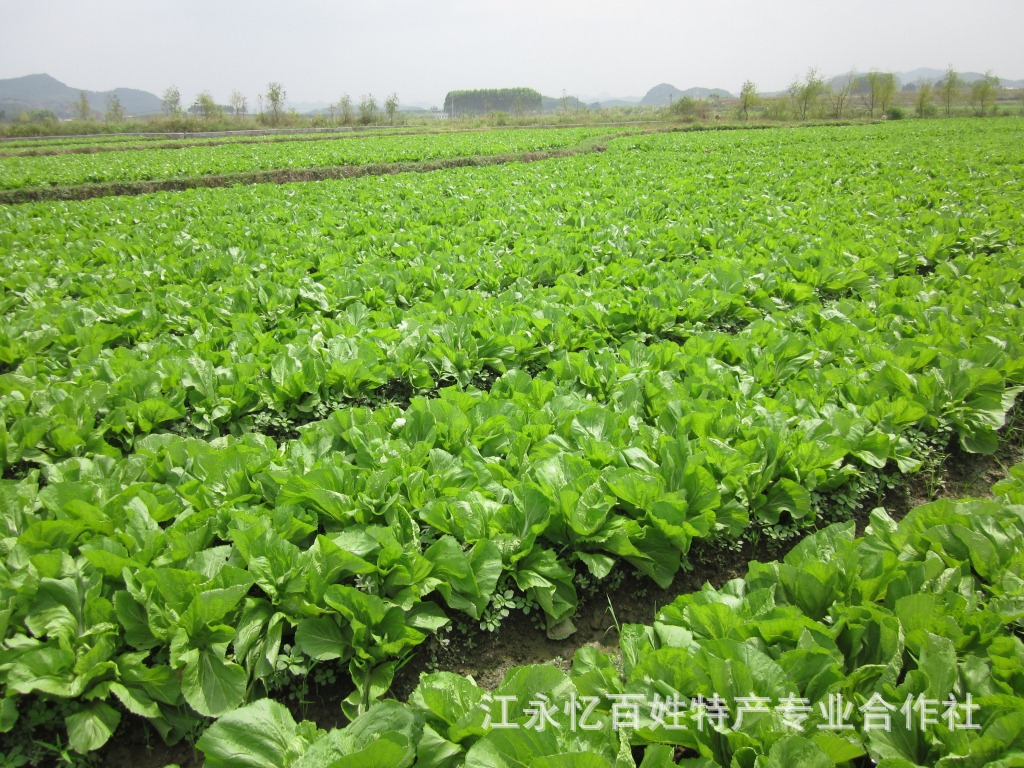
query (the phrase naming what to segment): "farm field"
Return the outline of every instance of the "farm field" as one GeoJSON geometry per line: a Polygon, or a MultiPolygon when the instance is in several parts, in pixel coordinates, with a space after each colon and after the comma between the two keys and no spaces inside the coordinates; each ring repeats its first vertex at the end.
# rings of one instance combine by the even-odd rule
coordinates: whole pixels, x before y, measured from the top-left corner
{"type": "Polygon", "coordinates": [[[608,135],[608,128],[588,128],[517,130],[436,134],[408,134],[397,136],[347,136],[343,139],[330,138],[319,141],[270,141],[163,149],[142,149],[113,153],[0,157],[0,189],[77,185],[90,183],[148,181],[283,169],[297,169],[434,160],[468,156],[541,151],[574,146],[587,139],[608,135]]]}
{"type": "Polygon", "coordinates": [[[311,722],[296,723],[287,707],[265,698],[230,713],[207,729],[197,744],[209,768],[259,764],[238,759],[258,745],[259,757],[276,765],[316,765],[330,759],[348,759],[354,764],[473,766],[562,765],[667,767],[737,765],[836,765],[943,766],[1014,764],[992,757],[1021,754],[1012,734],[1019,733],[1022,649],[1011,628],[1020,624],[1024,535],[1024,465],[1016,465],[1013,478],[997,486],[997,500],[941,501],[917,507],[898,524],[881,511],[873,512],[868,534],[855,539],[852,523],[836,523],[804,539],[782,562],[752,563],[746,577],[682,596],[658,612],[653,623],[621,625],[621,656],[617,659],[590,646],[577,651],[568,672],[547,664],[512,668],[492,691],[447,671],[424,675],[406,702],[382,701],[342,729],[320,730],[311,722]]]}
{"type": "Polygon", "coordinates": [[[59,137],[28,140],[9,139],[0,141],[0,156],[11,154],[30,156],[34,154],[46,155],[56,153],[123,151],[140,145],[142,149],[167,148],[229,144],[270,143],[285,141],[317,141],[342,140],[351,138],[387,137],[407,135],[424,135],[452,133],[480,132],[487,129],[452,128],[444,124],[428,126],[372,127],[359,127],[308,132],[263,132],[259,129],[243,129],[239,132],[225,131],[219,132],[179,133],[104,135],[59,137]]]}
{"type": "MultiPolygon", "coordinates": [[[[1020,468],[995,501],[929,504],[897,524],[879,511],[862,539],[847,520],[948,448],[989,455],[1024,384],[1024,128],[1018,120],[958,120],[824,128],[634,135],[606,141],[607,151],[535,162],[303,184],[255,186],[0,207],[0,407],[0,744],[24,747],[43,733],[87,754],[140,718],[167,742],[198,740],[208,765],[731,765],[983,765],[1018,749],[1023,719],[1020,468]],[[387,700],[394,676],[417,649],[453,622],[499,633],[508,612],[529,610],[548,637],[570,636],[583,582],[600,585],[632,571],[664,588],[689,567],[693,542],[800,541],[782,565],[753,565],[744,579],[680,599],[646,624],[622,625],[619,658],[581,651],[568,674],[547,666],[515,669],[493,693],[447,672],[426,677],[406,704],[387,700]],[[646,719],[617,728],[615,696],[725,697],[734,726],[739,697],[794,698],[791,705],[857,707],[912,696],[955,702],[922,726],[890,732],[801,733],[776,713],[748,712],[744,727],[679,730],[646,719]],[[525,697],[598,697],[592,731],[484,728],[483,696],[517,696],[508,722],[538,724],[525,697]],[[294,678],[329,671],[343,690],[348,729],[319,733],[274,703],[294,678]],[[968,693],[979,729],[963,727],[968,693]]],[[[364,162],[393,153],[481,153],[515,140],[567,148],[607,130],[572,130],[350,140],[364,162]]],[[[31,159],[44,183],[87,183],[80,159],[98,162],[91,174],[149,173],[133,152],[31,159]]],[[[260,160],[217,146],[185,174],[260,160]]],[[[266,147],[299,163],[311,145],[266,147]]]]}
{"type": "Polygon", "coordinates": [[[0,151],[4,152],[37,149],[57,149],[81,147],[101,147],[108,146],[115,147],[120,144],[160,142],[167,141],[170,134],[162,133],[149,135],[109,134],[97,134],[85,136],[58,136],[39,138],[8,138],[0,141],[0,151]]]}
{"type": "Polygon", "coordinates": [[[345,130],[277,133],[258,134],[263,128],[244,128],[238,133],[227,131],[215,137],[199,135],[189,132],[173,132],[144,134],[116,134],[80,136],[59,136],[33,139],[29,138],[21,139],[13,138],[0,140],[0,152],[17,152],[29,150],[57,150],[83,148],[105,148],[117,149],[118,145],[178,143],[215,143],[252,142],[321,138],[326,139],[356,136],[387,135],[396,132],[389,128],[362,128],[345,130]]]}

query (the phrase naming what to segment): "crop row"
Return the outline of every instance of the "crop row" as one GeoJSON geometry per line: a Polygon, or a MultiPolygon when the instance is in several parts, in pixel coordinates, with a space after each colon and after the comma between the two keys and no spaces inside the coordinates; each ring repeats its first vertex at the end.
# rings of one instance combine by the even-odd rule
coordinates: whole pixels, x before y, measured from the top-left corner
{"type": "Polygon", "coordinates": [[[69,147],[90,147],[113,146],[132,143],[145,144],[152,142],[167,141],[172,134],[158,134],[141,136],[117,134],[82,136],[60,136],[49,138],[34,139],[30,138],[8,139],[0,142],[0,152],[17,151],[37,149],[61,149],[69,147]]]}
{"type": "Polygon", "coordinates": [[[269,142],[285,140],[321,138],[328,139],[376,135],[386,135],[396,131],[385,129],[363,129],[344,131],[329,131],[259,134],[226,132],[214,136],[170,132],[139,135],[127,134],[117,134],[86,136],[72,136],[38,139],[11,139],[0,142],[0,153],[39,150],[44,151],[74,148],[99,148],[138,145],[184,142],[188,144],[269,142]]]}
{"type": "Polygon", "coordinates": [[[0,661],[8,718],[28,695],[71,699],[106,723],[112,697],[174,739],[189,731],[198,716],[221,716],[272,685],[285,642],[307,663],[336,662],[346,667],[354,690],[345,710],[356,716],[385,692],[399,663],[454,615],[493,618],[494,596],[510,588],[541,609],[550,632],[570,632],[579,573],[602,579],[626,563],[664,585],[671,581],[695,538],[740,537],[750,525],[785,538],[813,522],[827,496],[856,500],[874,489],[880,472],[914,471],[931,446],[956,438],[966,450],[988,452],[1024,377],[1024,286],[1021,279],[1019,137],[1011,122],[628,138],[602,154],[520,166],[308,185],[7,208],[0,246],[5,272],[0,360],[2,516],[0,588],[6,635],[0,661]],[[39,664],[14,667],[29,649],[39,664]]]}
{"type": "Polygon", "coordinates": [[[574,146],[586,140],[608,134],[608,128],[575,128],[387,136],[356,136],[341,140],[268,142],[164,149],[144,149],[110,153],[25,157],[0,157],[0,190],[56,186],[72,186],[91,183],[151,181],[285,169],[304,169],[354,165],[427,161],[473,156],[543,151],[574,146]]]}
{"type": "Polygon", "coordinates": [[[865,536],[854,539],[853,523],[837,523],[803,540],[782,562],[750,563],[746,577],[681,597],[660,611],[651,625],[623,625],[617,659],[590,646],[577,651],[569,673],[544,665],[511,668],[494,691],[483,690],[472,679],[445,672],[424,675],[407,703],[379,702],[345,728],[324,732],[308,721],[297,725],[284,705],[260,699],[220,719],[198,741],[209,768],[249,768],[266,765],[294,768],[328,764],[454,767],[581,766],[592,768],[755,765],[767,768],[852,766],[868,759],[885,768],[1015,765],[1021,758],[1024,645],[1018,635],[1024,612],[1024,465],[1017,465],[997,501],[934,502],[914,509],[898,525],[878,509],[865,536]]]}

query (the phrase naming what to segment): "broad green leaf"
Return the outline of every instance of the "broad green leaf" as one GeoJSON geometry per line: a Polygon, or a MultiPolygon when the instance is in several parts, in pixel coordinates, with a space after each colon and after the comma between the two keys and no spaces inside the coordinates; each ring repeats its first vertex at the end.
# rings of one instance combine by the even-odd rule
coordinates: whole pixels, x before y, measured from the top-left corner
{"type": "Polygon", "coordinates": [[[793,768],[797,766],[809,768],[832,768],[835,764],[827,755],[814,741],[799,735],[788,735],[773,744],[767,755],[758,758],[756,764],[760,768],[793,768]]]}
{"type": "Polygon", "coordinates": [[[348,643],[336,620],[330,616],[304,618],[296,625],[295,636],[295,647],[303,653],[316,661],[324,661],[343,658],[349,651],[348,643]]]}
{"type": "Polygon", "coordinates": [[[945,701],[952,692],[958,678],[958,669],[956,649],[951,639],[927,633],[919,654],[918,667],[926,676],[928,680],[928,692],[929,697],[939,701],[945,701]]]}
{"type": "Polygon", "coordinates": [[[83,707],[78,711],[67,716],[65,720],[68,733],[69,746],[76,751],[83,754],[100,748],[108,741],[120,722],[121,714],[111,706],[102,702],[91,702],[83,707]]]}
{"type": "Polygon", "coordinates": [[[410,705],[423,710],[431,721],[439,726],[439,734],[448,735],[448,729],[459,723],[469,715],[473,714],[484,692],[472,682],[461,676],[448,672],[439,672],[422,676],[420,682],[409,698],[410,705]]]}
{"type": "Polygon", "coordinates": [[[200,714],[210,717],[219,717],[241,704],[245,694],[247,676],[244,669],[237,664],[210,650],[191,650],[182,657],[185,664],[182,674],[181,683],[182,692],[189,705],[200,714]]]}
{"type": "Polygon", "coordinates": [[[286,707],[272,700],[263,699],[230,712],[221,717],[206,730],[195,745],[204,755],[206,768],[288,768],[295,765],[310,743],[310,733],[300,730],[286,707]]]}
{"type": "Polygon", "coordinates": [[[810,495],[804,487],[786,478],[780,478],[768,491],[764,505],[757,509],[757,514],[767,522],[773,524],[779,521],[780,515],[784,512],[788,512],[794,520],[800,520],[806,517],[810,512],[810,495]]]}
{"type": "Polygon", "coordinates": [[[16,700],[10,697],[6,697],[0,700],[0,733],[6,733],[11,731],[19,718],[19,714],[16,700]]]}

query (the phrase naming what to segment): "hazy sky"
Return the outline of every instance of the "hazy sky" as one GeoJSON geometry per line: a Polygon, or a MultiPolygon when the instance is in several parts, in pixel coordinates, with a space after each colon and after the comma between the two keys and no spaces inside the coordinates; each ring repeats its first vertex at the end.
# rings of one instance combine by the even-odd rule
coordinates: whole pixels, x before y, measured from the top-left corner
{"type": "Polygon", "coordinates": [[[289,103],[333,101],[346,92],[356,98],[369,91],[381,99],[394,90],[404,103],[441,103],[449,88],[528,86],[553,96],[640,96],[657,83],[725,88],[736,93],[744,80],[753,79],[762,91],[781,90],[812,66],[827,77],[857,68],[899,71],[952,65],[961,71],[993,71],[1004,78],[1024,78],[1024,2],[1017,0],[667,0],[608,1],[604,0],[390,0],[355,2],[348,0],[162,0],[0,0],[0,78],[45,72],[73,87],[95,90],[132,86],[159,94],[175,83],[188,103],[199,90],[208,89],[223,104],[237,88],[253,103],[271,80],[284,83],[289,103]]]}

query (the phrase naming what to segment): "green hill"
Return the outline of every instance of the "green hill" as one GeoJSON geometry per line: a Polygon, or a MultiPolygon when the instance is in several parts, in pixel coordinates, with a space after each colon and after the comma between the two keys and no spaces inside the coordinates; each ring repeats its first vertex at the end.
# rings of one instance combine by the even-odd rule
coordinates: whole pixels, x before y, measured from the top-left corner
{"type": "MultiPolygon", "coordinates": [[[[34,74],[22,77],[0,80],[0,109],[10,118],[22,112],[34,110],[48,110],[61,118],[74,116],[82,89],[71,87],[46,74],[34,74]]],[[[100,92],[84,90],[90,109],[97,114],[105,113],[110,95],[117,96],[127,115],[138,116],[157,114],[162,110],[162,101],[157,95],[137,89],[119,88],[111,91],[100,92]]]]}
{"type": "Polygon", "coordinates": [[[686,97],[698,99],[713,96],[727,98],[733,95],[724,89],[714,88],[693,87],[686,90],[681,90],[670,84],[662,83],[650,89],[639,103],[644,106],[669,106],[671,102],[686,97]]]}

